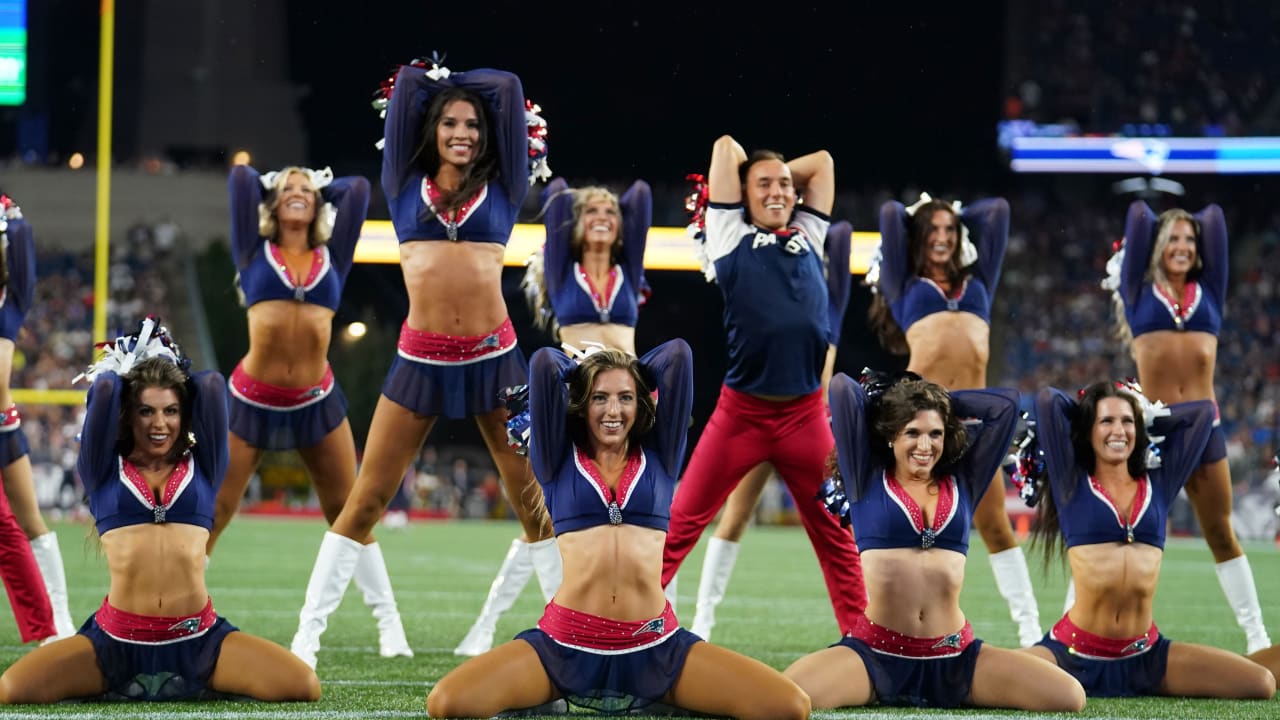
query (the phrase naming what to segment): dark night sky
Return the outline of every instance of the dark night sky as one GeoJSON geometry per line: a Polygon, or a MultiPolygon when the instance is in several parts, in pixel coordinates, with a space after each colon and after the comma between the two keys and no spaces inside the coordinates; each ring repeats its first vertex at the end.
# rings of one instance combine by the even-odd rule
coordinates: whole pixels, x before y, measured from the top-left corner
{"type": "Polygon", "coordinates": [[[930,11],[907,3],[768,4],[756,11],[736,2],[712,9],[696,3],[595,3],[570,11],[551,3],[527,2],[496,7],[491,3],[373,2],[368,13],[352,13],[347,1],[290,1],[292,78],[308,89],[302,101],[316,163],[377,162],[365,150],[380,128],[365,101],[392,65],[435,50],[449,53],[445,64],[456,70],[488,65],[520,74],[528,96],[542,105],[550,126],[551,168],[567,177],[639,177],[676,180],[707,162],[711,143],[727,131],[748,147],[771,146],[791,156],[825,146],[835,154],[840,186],[850,189],[911,181],[950,182],[962,168],[968,184],[998,170],[993,130],[1001,98],[1002,10],[999,2],[979,11],[955,2],[930,11]]]}
{"type": "MultiPolygon", "coordinates": [[[[419,0],[284,0],[289,24],[279,41],[287,44],[289,68],[309,142],[307,164],[348,168],[376,178],[379,160],[371,145],[382,129],[368,102],[377,84],[395,65],[438,49],[454,71],[488,65],[520,74],[528,96],[541,104],[550,126],[551,167],[571,180],[597,178],[682,182],[683,174],[706,165],[713,139],[728,131],[749,148],[770,146],[791,156],[823,147],[833,151],[841,190],[893,189],[914,181],[933,187],[984,187],[998,181],[1001,171],[995,148],[995,123],[1003,94],[1004,3],[946,3],[932,9],[917,3],[771,3],[753,10],[744,3],[573,3],[438,3],[419,0]]],[[[83,149],[94,137],[97,67],[98,4],[72,0],[41,0],[48,20],[33,19],[30,76],[32,105],[48,109],[52,150],[83,149]]],[[[138,105],[139,48],[147,42],[139,17],[152,0],[117,1],[117,133],[127,146],[130,123],[119,114],[138,105]]],[[[0,110],[0,122],[14,122],[14,110],[0,110]]]]}

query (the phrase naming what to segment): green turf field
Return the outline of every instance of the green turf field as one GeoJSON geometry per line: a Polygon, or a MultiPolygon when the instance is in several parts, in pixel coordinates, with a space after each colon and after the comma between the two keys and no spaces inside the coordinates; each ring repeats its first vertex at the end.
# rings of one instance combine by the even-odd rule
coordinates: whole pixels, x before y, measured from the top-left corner
{"type": "MultiPolygon", "coordinates": [[[[0,718],[66,717],[88,720],[100,718],[392,718],[425,716],[424,697],[434,681],[458,662],[451,652],[474,618],[493,575],[518,527],[513,523],[423,522],[398,530],[378,528],[409,638],[418,656],[412,659],[378,657],[375,625],[353,586],[325,635],[318,668],[325,696],[315,705],[275,705],[252,703],[178,703],[152,706],[84,703],[0,709],[0,718]]],[[[814,557],[800,527],[750,528],[714,634],[716,641],[781,669],[803,654],[834,642],[837,633],[814,557]]],[[[286,645],[292,636],[307,577],[324,528],[319,521],[237,519],[224,535],[207,575],[216,610],[241,628],[286,645]]],[[[1156,609],[1156,622],[1169,637],[1243,651],[1243,640],[1219,588],[1208,551],[1200,540],[1174,539],[1168,544],[1156,609]]],[[[1161,699],[1091,700],[1081,718],[1280,718],[1280,699],[1264,703],[1161,699]]],[[[995,588],[982,545],[975,534],[962,603],[978,637],[1003,647],[1015,644],[1015,629],[995,588]]],[[[68,573],[73,617],[79,622],[99,605],[108,588],[104,561],[84,542],[86,525],[59,525],[58,529],[68,573]]],[[[1247,547],[1273,637],[1280,639],[1280,555],[1272,544],[1247,547]]],[[[873,708],[865,710],[814,713],[814,717],[906,718],[927,716],[1030,717],[1027,713],[988,711],[924,711],[873,708]]],[[[1032,577],[1038,584],[1042,624],[1051,625],[1060,615],[1065,579],[1056,566],[1045,578],[1032,551],[1032,577]]],[[[535,580],[499,625],[500,640],[532,625],[542,609],[535,580]]],[[[691,622],[701,558],[701,544],[681,572],[679,615],[691,622]]],[[[5,601],[0,602],[0,667],[6,667],[23,653],[5,601]]]]}

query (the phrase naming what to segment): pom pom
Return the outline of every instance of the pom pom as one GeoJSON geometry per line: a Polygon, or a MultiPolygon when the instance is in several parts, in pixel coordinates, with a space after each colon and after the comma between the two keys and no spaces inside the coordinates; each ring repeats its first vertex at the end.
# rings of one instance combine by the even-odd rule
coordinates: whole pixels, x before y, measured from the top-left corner
{"type": "Polygon", "coordinates": [[[715,282],[717,278],[715,267],[705,248],[705,231],[706,213],[709,200],[709,191],[705,176],[701,174],[692,173],[685,176],[694,186],[685,199],[685,208],[690,218],[686,231],[687,236],[695,241],[695,255],[699,262],[707,282],[715,282]]]}
{"type": "Polygon", "coordinates": [[[874,370],[868,367],[864,367],[859,376],[858,381],[867,397],[869,403],[876,401],[889,389],[901,382],[922,380],[921,376],[911,371],[902,371],[892,373],[874,370]]]}
{"type": "MultiPolygon", "coordinates": [[[[389,76],[380,82],[378,87],[374,92],[374,98],[371,103],[373,108],[381,119],[385,119],[387,108],[395,90],[396,77],[402,67],[413,67],[423,69],[425,74],[433,80],[439,81],[448,78],[451,73],[448,68],[443,66],[444,57],[433,50],[431,58],[415,58],[406,65],[398,65],[393,68],[389,76]]],[[[374,143],[377,149],[382,150],[385,144],[385,137],[374,143]]]]}
{"type": "Polygon", "coordinates": [[[525,115],[528,132],[528,152],[530,167],[529,181],[531,185],[539,180],[546,181],[551,177],[552,173],[547,162],[547,124],[540,114],[542,110],[540,106],[526,98],[525,103],[525,115]]]}
{"type": "Polygon", "coordinates": [[[95,347],[103,351],[103,355],[72,380],[73,385],[84,378],[91,382],[99,375],[109,371],[123,376],[141,361],[155,357],[163,357],[173,362],[185,372],[189,371],[190,361],[169,334],[167,328],[160,324],[160,319],[154,315],[149,315],[140,322],[138,331],[133,334],[119,337],[114,341],[100,344],[95,347]]]}
{"type": "Polygon", "coordinates": [[[1004,464],[1004,469],[1017,489],[1020,497],[1028,507],[1035,507],[1043,495],[1044,486],[1047,479],[1047,471],[1043,451],[1040,447],[1035,430],[1036,424],[1025,411],[1022,415],[1024,425],[1014,439],[1012,452],[1008,455],[1004,464]]]}
{"type": "Polygon", "coordinates": [[[839,519],[843,529],[851,527],[850,504],[842,481],[834,477],[828,477],[821,485],[815,499],[822,503],[827,512],[839,519]]]}
{"type": "Polygon", "coordinates": [[[1121,275],[1125,254],[1125,240],[1122,238],[1113,243],[1113,253],[1106,263],[1106,275],[1100,283],[1102,288],[1115,293],[1120,291],[1121,275]]]}
{"type": "Polygon", "coordinates": [[[527,384],[506,387],[500,391],[499,396],[506,408],[507,414],[506,429],[508,445],[519,455],[527,456],[531,431],[531,418],[529,410],[529,388],[527,384]]]}

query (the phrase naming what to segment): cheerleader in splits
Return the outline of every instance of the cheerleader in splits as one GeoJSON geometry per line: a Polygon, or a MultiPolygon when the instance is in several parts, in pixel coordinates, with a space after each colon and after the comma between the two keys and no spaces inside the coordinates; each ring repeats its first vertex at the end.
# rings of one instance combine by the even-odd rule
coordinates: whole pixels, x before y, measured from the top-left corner
{"type": "MultiPolygon", "coordinates": [[[[1195,215],[1180,209],[1169,210],[1157,217],[1143,201],[1134,201],[1127,212],[1123,255],[1108,264],[1113,271],[1118,262],[1118,276],[1103,284],[1115,291],[1118,336],[1129,345],[1137,366],[1139,382],[1152,399],[1170,404],[1194,400],[1215,400],[1214,374],[1219,332],[1224,311],[1229,272],[1226,223],[1220,207],[1211,204],[1195,215]]],[[[1215,562],[1219,583],[1246,637],[1247,652],[1252,653],[1272,645],[1264,625],[1253,573],[1231,525],[1232,494],[1225,435],[1216,416],[1209,442],[1185,488],[1215,562]]]]}
{"type": "Polygon", "coordinates": [[[1159,633],[1151,615],[1162,559],[1168,509],[1200,460],[1211,433],[1216,410],[1210,401],[1183,402],[1170,408],[1153,406],[1132,387],[1125,383],[1099,382],[1081,391],[1078,403],[1056,389],[1044,389],[1036,399],[1036,432],[1049,488],[1043,488],[1035,533],[1051,556],[1060,536],[1075,580],[1075,601],[1068,611],[1030,652],[1060,665],[1080,681],[1090,696],[1170,695],[1267,700],[1275,693],[1275,679],[1268,669],[1245,658],[1216,648],[1169,640],[1159,633]],[[1158,465],[1149,462],[1149,438],[1161,438],[1158,465]]]}
{"type": "Polygon", "coordinates": [[[828,151],[818,151],[786,162],[774,151],[758,151],[750,157],[732,137],[724,135],[715,142],[708,179],[709,203],[706,215],[705,269],[716,281],[724,297],[724,319],[729,351],[729,368],[715,408],[695,449],[671,507],[671,523],[663,558],[663,582],[670,596],[675,573],[742,476],[761,463],[770,462],[787,484],[821,567],[838,626],[843,633],[854,627],[866,603],[857,551],[850,532],[812,500],[824,480],[823,461],[834,445],[820,392],[820,376],[829,345],[827,291],[821,254],[834,198],[834,163],[828,151]],[[804,203],[797,205],[797,187],[803,189],[804,203]]]}
{"type": "MultiPolygon", "coordinates": [[[[768,479],[775,473],[773,467],[766,463],[753,468],[729,495],[713,536],[709,540],[704,556],[698,587],[696,611],[691,631],[706,640],[710,640],[717,607],[723,599],[739,553],[740,542],[768,479]]],[[[830,337],[821,378],[821,397],[825,400],[833,370],[845,312],[851,287],[849,261],[852,227],[846,220],[831,225],[826,236],[825,258],[828,296],[828,317],[830,337]]]]}
{"type": "Polygon", "coordinates": [[[228,461],[226,382],[220,374],[209,372],[188,376],[186,359],[153,317],[146,319],[137,335],[118,339],[86,374],[92,379],[77,469],[85,488],[110,575],[109,591],[102,605],[72,638],[40,647],[17,661],[0,676],[0,703],[51,703],[75,697],[157,701],[241,695],[263,701],[316,701],[321,689],[315,673],[282,647],[240,631],[215,612],[205,582],[205,547],[213,521],[215,497],[228,461]]]}
{"type": "Polygon", "coordinates": [[[1029,659],[1020,652],[993,647],[976,638],[959,605],[973,508],[1005,456],[1017,417],[1017,394],[1010,390],[945,391],[940,385],[912,378],[888,386],[871,377],[872,398],[848,376],[840,374],[832,380],[830,402],[838,453],[838,471],[847,497],[834,498],[833,508],[851,519],[863,559],[869,603],[861,621],[837,644],[797,660],[785,673],[807,691],[816,709],[874,704],[940,707],[980,706],[1044,712],[1081,711],[1086,700],[1080,684],[1051,663],[1029,659]]]}
{"type": "MultiPolygon", "coordinates": [[[[961,209],[923,194],[920,202],[909,208],[895,201],[883,204],[880,215],[881,263],[868,277],[877,292],[870,313],[870,322],[888,351],[910,355],[907,369],[950,390],[985,388],[989,355],[990,307],[998,284],[1009,231],[1009,206],[1003,198],[983,199],[961,209]]],[[[991,478],[990,491],[975,494],[974,523],[984,541],[998,589],[1007,602],[1022,646],[1029,646],[1041,636],[1038,609],[1024,553],[1018,546],[1005,507],[1004,484],[998,472],[991,478]]]]}
{"type": "MultiPolygon", "coordinates": [[[[531,258],[524,282],[537,325],[550,329],[556,338],[577,349],[595,345],[618,349],[635,356],[635,328],[646,285],[643,273],[644,252],[652,213],[652,195],[647,183],[637,180],[620,198],[602,186],[571,189],[563,179],[556,179],[544,191],[546,241],[542,252],[531,258]]],[[[533,559],[526,538],[515,538],[491,586],[479,616],[454,653],[471,657],[490,650],[499,617],[513,605],[534,570],[533,559]]],[[[542,586],[544,600],[550,601],[557,588],[542,586]]]]}
{"type": "Polygon", "coordinates": [[[362,462],[353,491],[321,544],[291,649],[313,667],[328,617],[336,610],[361,556],[362,547],[439,416],[474,417],[529,541],[535,567],[545,587],[559,586],[560,560],[550,525],[539,514],[543,499],[526,460],[507,444],[506,411],[498,394],[503,388],[527,383],[527,363],[518,348],[500,285],[505,245],[530,183],[530,142],[521,80],[509,72],[485,69],[450,74],[446,67],[413,65],[399,68],[386,110],[382,181],[400,246],[402,271],[409,300],[409,313],[400,333],[398,348],[373,416],[362,462]]]}
{"type": "MultiPolygon", "coordinates": [[[[333,178],[332,171],[290,167],[261,176],[252,168],[242,164],[233,168],[229,179],[232,247],[249,322],[249,350],[230,378],[230,464],[217,499],[215,518],[207,549],[209,554],[238,507],[245,489],[266,450],[297,450],[313,482],[327,522],[336,520],[355,480],[356,460],[353,435],[346,414],[346,400],[327,361],[332,325],[367,209],[370,184],[362,177],[333,178]]],[[[377,621],[381,656],[411,656],[380,546],[370,535],[362,537],[353,577],[377,621]]]]}
{"type": "Polygon", "coordinates": [[[692,357],[685,341],[673,339],[639,359],[618,350],[597,350],[578,363],[552,347],[539,350],[532,358],[530,398],[531,429],[530,456],[564,555],[564,582],[536,627],[456,668],[435,684],[426,701],[430,717],[489,717],[511,708],[534,708],[539,715],[551,709],[540,706],[562,699],[601,713],[647,712],[658,702],[698,713],[745,718],[806,718],[810,703],[797,686],[763,663],[706,643],[682,628],[664,595],[659,572],[673,489],[680,470],[692,401],[692,357]]]}

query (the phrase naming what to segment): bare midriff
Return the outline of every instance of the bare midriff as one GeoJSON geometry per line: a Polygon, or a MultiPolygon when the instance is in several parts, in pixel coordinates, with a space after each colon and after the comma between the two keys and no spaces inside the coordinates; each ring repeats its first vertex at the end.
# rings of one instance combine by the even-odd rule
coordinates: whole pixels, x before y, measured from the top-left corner
{"type": "Polygon", "coordinates": [[[1167,404],[1196,400],[1215,400],[1213,381],[1218,340],[1212,333],[1163,330],[1146,333],[1134,339],[1132,349],[1144,394],[1151,400],[1160,400],[1167,404]]]}
{"type": "Polygon", "coordinates": [[[563,560],[563,581],[554,599],[559,605],[582,612],[618,620],[635,621],[651,619],[660,615],[667,602],[660,583],[663,549],[667,533],[657,529],[622,524],[597,526],[559,535],[557,540],[563,560]]]}
{"type": "Polygon", "coordinates": [[[922,318],[907,329],[905,335],[910,351],[908,369],[927,380],[938,384],[949,390],[984,388],[987,384],[986,374],[989,357],[990,327],[981,317],[965,312],[954,311],[933,313],[922,318]]]}
{"type": "Polygon", "coordinates": [[[1161,548],[1141,543],[1109,542],[1071,547],[1067,552],[1075,587],[1075,602],[1069,613],[1072,622],[1081,629],[1099,636],[1118,639],[1135,637],[1146,633],[1152,623],[1152,606],[1163,555],[1161,548]]]}
{"type": "Polygon", "coordinates": [[[965,573],[966,556],[962,553],[938,548],[925,549],[912,547],[867,550],[861,553],[863,577],[868,592],[867,619],[880,626],[904,635],[920,638],[938,637],[958,631],[965,624],[965,617],[959,606],[959,596],[965,573]]]}
{"type": "Polygon", "coordinates": [[[202,527],[178,523],[129,525],[111,530],[100,537],[111,578],[108,600],[113,607],[136,614],[154,616],[186,616],[201,612],[210,596],[204,581],[205,547],[210,533],[202,527]]]}
{"type": "Polygon", "coordinates": [[[497,243],[463,242],[438,241],[411,241],[400,244],[401,267],[409,300],[408,326],[415,330],[454,336],[487,335],[507,319],[507,308],[500,288],[505,247],[497,243]]]}
{"type": "Polygon", "coordinates": [[[244,371],[258,381],[282,387],[304,387],[316,384],[324,377],[332,329],[333,311],[323,306],[289,300],[270,300],[255,304],[248,309],[249,331],[249,352],[242,361],[244,371]]]}
{"type": "Polygon", "coordinates": [[[635,344],[635,327],[614,323],[578,323],[560,327],[560,340],[581,350],[591,343],[598,343],[606,347],[624,351],[632,355],[636,355],[635,344]]]}

